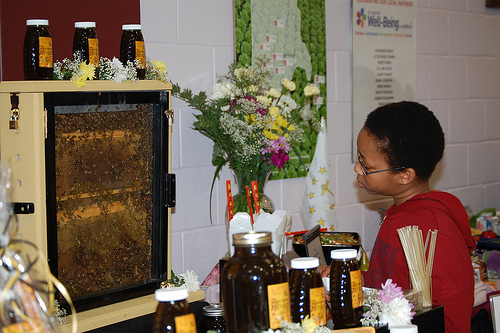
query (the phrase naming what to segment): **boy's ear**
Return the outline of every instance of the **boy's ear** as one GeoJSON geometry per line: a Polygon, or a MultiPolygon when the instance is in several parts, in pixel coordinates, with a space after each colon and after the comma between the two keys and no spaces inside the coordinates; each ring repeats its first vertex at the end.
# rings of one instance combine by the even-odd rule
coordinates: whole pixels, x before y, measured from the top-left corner
{"type": "Polygon", "coordinates": [[[417,178],[415,170],[412,168],[406,168],[399,174],[400,176],[400,181],[402,185],[406,185],[411,183],[417,178]]]}

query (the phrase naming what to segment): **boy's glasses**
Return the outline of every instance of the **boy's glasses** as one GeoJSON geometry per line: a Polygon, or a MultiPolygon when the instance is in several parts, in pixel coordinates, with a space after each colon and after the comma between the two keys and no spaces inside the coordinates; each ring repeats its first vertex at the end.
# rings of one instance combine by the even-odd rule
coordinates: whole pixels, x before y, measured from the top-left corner
{"type": "Polygon", "coordinates": [[[370,174],[377,173],[381,172],[399,170],[407,168],[405,167],[399,167],[387,169],[375,171],[368,172],[363,164],[360,159],[360,154],[358,150],[357,155],[358,159],[358,163],[359,163],[365,176],[370,174]]]}

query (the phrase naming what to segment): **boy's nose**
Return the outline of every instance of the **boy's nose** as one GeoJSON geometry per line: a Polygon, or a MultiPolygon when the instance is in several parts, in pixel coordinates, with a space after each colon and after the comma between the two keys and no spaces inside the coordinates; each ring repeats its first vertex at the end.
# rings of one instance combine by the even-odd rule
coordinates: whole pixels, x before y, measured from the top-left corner
{"type": "Polygon", "coordinates": [[[363,171],[359,162],[359,161],[355,164],[354,169],[354,170],[357,174],[362,175],[363,173],[363,171]]]}

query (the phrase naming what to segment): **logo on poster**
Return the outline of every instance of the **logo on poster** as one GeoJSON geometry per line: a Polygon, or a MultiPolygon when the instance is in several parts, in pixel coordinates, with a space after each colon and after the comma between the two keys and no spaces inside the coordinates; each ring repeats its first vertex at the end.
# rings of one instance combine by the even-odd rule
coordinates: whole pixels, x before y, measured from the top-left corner
{"type": "Polygon", "coordinates": [[[357,25],[361,27],[362,28],[364,27],[364,23],[366,20],[366,14],[364,12],[364,8],[361,8],[360,11],[357,12],[357,22],[356,20],[357,25]]]}

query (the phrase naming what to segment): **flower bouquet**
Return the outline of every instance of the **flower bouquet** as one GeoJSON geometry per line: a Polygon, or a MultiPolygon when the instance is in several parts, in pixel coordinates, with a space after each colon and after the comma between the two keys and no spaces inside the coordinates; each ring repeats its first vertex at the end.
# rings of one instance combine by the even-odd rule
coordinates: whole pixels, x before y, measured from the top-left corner
{"type": "MultiPolygon", "coordinates": [[[[92,80],[96,78],[96,68],[94,65],[82,60],[78,51],[73,56],[73,60],[66,58],[59,62],[58,60],[54,65],[53,80],[70,80],[80,87],[84,86],[87,80],[92,80]]],[[[99,60],[99,79],[114,81],[120,83],[127,80],[137,81],[137,73],[136,69],[140,64],[137,59],[134,63],[129,61],[124,65],[118,58],[109,59],[102,56],[99,60]]],[[[148,58],[146,61],[146,71],[145,80],[159,80],[163,82],[168,82],[167,75],[166,66],[163,61],[152,61],[148,58]]]]}
{"type": "Polygon", "coordinates": [[[295,101],[292,94],[296,87],[294,82],[283,78],[281,91],[271,87],[269,78],[270,70],[265,64],[271,59],[265,55],[258,55],[254,64],[239,68],[234,65],[230,66],[228,74],[219,77],[210,97],[203,91],[195,95],[188,89],[182,90],[177,84],[173,85],[172,94],[202,113],[195,114],[193,128],[214,142],[212,162],[216,168],[212,184],[212,189],[222,167],[228,164],[238,183],[239,195],[235,197],[234,212],[244,212],[249,210],[245,188],[253,181],[257,181],[260,201],[262,199],[264,186],[271,172],[282,169],[289,161],[291,151],[304,140],[304,127],[313,128],[316,133],[321,127],[315,113],[306,107],[310,99],[321,92],[315,85],[307,85],[304,90],[306,98],[300,104],[295,101]]]}
{"type": "Polygon", "coordinates": [[[415,313],[412,312],[413,306],[405,297],[401,287],[392,282],[392,279],[389,279],[382,285],[380,290],[374,289],[369,289],[364,292],[363,317],[361,320],[362,326],[372,326],[374,327],[387,324],[389,327],[400,325],[409,325],[415,313]]]}

